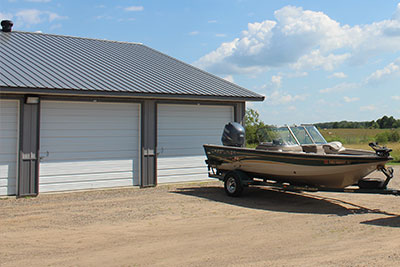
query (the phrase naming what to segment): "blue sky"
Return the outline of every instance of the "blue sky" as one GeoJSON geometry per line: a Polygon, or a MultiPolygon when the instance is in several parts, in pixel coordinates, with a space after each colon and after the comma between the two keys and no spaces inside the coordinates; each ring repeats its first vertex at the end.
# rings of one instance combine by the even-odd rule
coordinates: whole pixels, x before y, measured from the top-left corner
{"type": "Polygon", "coordinates": [[[253,1],[249,0],[179,1],[148,0],[144,1],[0,0],[0,19],[11,19],[14,23],[13,30],[56,34],[142,43],[261,94],[267,96],[263,103],[251,103],[247,105],[259,111],[262,119],[268,124],[305,123],[344,120],[375,120],[386,114],[400,119],[400,1],[384,0],[322,1],[318,0],[300,1],[253,1]]]}

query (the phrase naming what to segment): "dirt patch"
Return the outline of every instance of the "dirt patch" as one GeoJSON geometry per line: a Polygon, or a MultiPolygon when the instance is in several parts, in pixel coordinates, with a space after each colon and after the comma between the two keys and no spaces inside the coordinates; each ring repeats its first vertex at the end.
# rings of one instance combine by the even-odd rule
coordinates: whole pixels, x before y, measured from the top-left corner
{"type": "MultiPolygon", "coordinates": [[[[380,195],[325,193],[287,193],[261,188],[248,188],[240,199],[225,196],[220,182],[193,184],[168,185],[145,189],[132,188],[47,195],[43,194],[36,198],[21,199],[9,198],[0,200],[0,266],[41,266],[52,265],[75,266],[242,266],[397,266],[400,261],[400,197],[380,195]]],[[[395,166],[395,177],[389,186],[400,189],[400,166],[395,166]]]]}

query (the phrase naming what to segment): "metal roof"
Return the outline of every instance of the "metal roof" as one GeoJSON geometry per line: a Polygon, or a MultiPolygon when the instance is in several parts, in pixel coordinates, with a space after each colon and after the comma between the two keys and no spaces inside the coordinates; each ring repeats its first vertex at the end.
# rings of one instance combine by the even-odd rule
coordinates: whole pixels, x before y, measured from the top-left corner
{"type": "Polygon", "coordinates": [[[20,32],[0,32],[0,90],[25,90],[29,88],[29,92],[67,92],[71,93],[84,92],[108,93],[138,96],[144,96],[203,97],[221,99],[231,99],[257,101],[262,101],[264,97],[232,83],[173,58],[142,44],[55,35],[38,33],[20,32]]]}

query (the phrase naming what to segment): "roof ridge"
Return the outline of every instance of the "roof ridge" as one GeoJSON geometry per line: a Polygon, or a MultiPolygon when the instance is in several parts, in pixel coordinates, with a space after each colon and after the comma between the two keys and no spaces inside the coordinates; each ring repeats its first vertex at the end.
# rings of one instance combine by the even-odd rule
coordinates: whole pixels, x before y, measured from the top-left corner
{"type": "Polygon", "coordinates": [[[63,37],[77,39],[90,40],[97,41],[101,41],[115,43],[129,44],[138,45],[143,45],[143,43],[136,42],[120,41],[119,41],[104,39],[93,38],[76,36],[68,35],[55,34],[49,33],[35,32],[17,31],[13,31],[6,34],[20,33],[25,34],[42,35],[59,37],[63,37]]]}

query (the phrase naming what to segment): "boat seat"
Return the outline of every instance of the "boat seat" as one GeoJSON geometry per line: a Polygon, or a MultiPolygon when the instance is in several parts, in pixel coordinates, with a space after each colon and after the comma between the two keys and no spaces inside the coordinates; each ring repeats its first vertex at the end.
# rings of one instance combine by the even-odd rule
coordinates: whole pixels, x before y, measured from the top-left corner
{"type": "Polygon", "coordinates": [[[313,144],[309,144],[307,145],[303,145],[301,146],[303,151],[304,152],[308,153],[325,154],[325,152],[322,146],[320,145],[313,144]]]}
{"type": "Polygon", "coordinates": [[[344,152],[346,150],[345,147],[343,147],[342,143],[337,141],[336,141],[326,144],[322,145],[322,147],[325,153],[328,154],[336,154],[344,152]]]}

